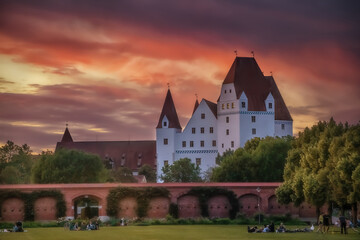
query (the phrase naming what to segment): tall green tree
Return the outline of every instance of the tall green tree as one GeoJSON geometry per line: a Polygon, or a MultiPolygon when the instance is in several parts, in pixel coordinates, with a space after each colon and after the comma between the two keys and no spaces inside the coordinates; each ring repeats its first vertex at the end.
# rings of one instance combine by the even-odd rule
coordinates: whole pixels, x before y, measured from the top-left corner
{"type": "Polygon", "coordinates": [[[360,140],[359,123],[355,126],[349,127],[348,124],[338,124],[331,118],[329,122],[320,122],[311,128],[306,128],[293,143],[293,149],[289,151],[284,171],[284,183],[276,191],[279,203],[289,203],[289,199],[297,205],[304,201],[316,205],[318,214],[320,209],[325,203],[330,207],[334,201],[344,211],[345,206],[351,205],[353,209],[353,217],[356,212],[356,207],[359,200],[359,191],[356,187],[356,169],[360,163],[360,140]]]}
{"type": "Polygon", "coordinates": [[[192,161],[188,158],[183,158],[173,162],[173,164],[165,166],[162,169],[163,174],[161,174],[160,179],[164,181],[165,182],[201,182],[202,180],[200,174],[200,167],[191,162],[192,161]]]}
{"type": "Polygon", "coordinates": [[[103,182],[102,176],[105,170],[104,165],[98,156],[75,150],[62,149],[52,154],[48,152],[42,154],[40,158],[34,166],[32,170],[32,174],[33,182],[38,183],[88,183],[103,182]]]}
{"type": "Polygon", "coordinates": [[[32,151],[28,145],[24,144],[20,146],[11,141],[7,141],[7,142],[4,146],[0,147],[0,183],[7,184],[30,183],[31,175],[31,170],[34,160],[33,156],[31,155],[32,151]]]}
{"type": "Polygon", "coordinates": [[[225,152],[223,156],[217,157],[221,160],[219,166],[213,169],[211,176],[211,181],[218,182],[235,182],[240,181],[245,182],[268,181],[283,181],[283,171],[287,154],[291,146],[292,138],[278,138],[266,137],[265,139],[255,138],[247,142],[243,148],[239,148],[234,152],[225,152]]]}

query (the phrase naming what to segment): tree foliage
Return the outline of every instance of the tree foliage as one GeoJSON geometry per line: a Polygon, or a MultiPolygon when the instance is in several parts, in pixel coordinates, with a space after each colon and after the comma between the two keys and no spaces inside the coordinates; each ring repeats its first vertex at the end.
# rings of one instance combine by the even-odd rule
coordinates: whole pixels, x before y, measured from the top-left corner
{"type": "Polygon", "coordinates": [[[7,184],[30,183],[31,177],[31,170],[33,163],[33,158],[31,155],[31,149],[26,143],[21,146],[16,145],[13,141],[8,141],[4,146],[0,147],[0,183],[7,184]]]}
{"type": "Polygon", "coordinates": [[[292,138],[278,138],[266,137],[265,139],[255,138],[247,142],[243,148],[239,148],[234,153],[226,152],[220,157],[218,157],[219,167],[214,168],[211,177],[211,181],[218,182],[237,182],[239,181],[244,182],[267,181],[283,181],[283,171],[286,157],[291,145],[292,138]]]}
{"type": "Polygon", "coordinates": [[[150,165],[146,164],[145,164],[141,166],[138,172],[139,175],[144,175],[146,178],[147,182],[156,182],[157,178],[156,180],[156,172],[150,165]]]}
{"type": "Polygon", "coordinates": [[[124,183],[134,183],[138,181],[134,178],[134,177],[131,169],[126,167],[119,167],[119,168],[112,170],[111,169],[110,175],[112,179],[110,180],[112,181],[124,183]]]}
{"type": "Polygon", "coordinates": [[[105,171],[104,166],[100,158],[96,155],[86,153],[81,151],[61,149],[53,154],[48,153],[43,153],[40,158],[34,166],[32,170],[32,178],[35,183],[86,183],[103,182],[102,176],[102,172],[105,171]]]}
{"type": "Polygon", "coordinates": [[[200,167],[190,162],[192,161],[188,158],[183,158],[173,162],[173,164],[165,166],[162,168],[163,174],[159,178],[165,182],[201,182],[202,180],[200,176],[200,167]]]}
{"type": "Polygon", "coordinates": [[[343,209],[346,205],[350,205],[354,208],[359,200],[359,176],[357,168],[360,166],[360,125],[350,126],[341,123],[337,124],[332,118],[329,122],[320,122],[311,128],[307,128],[302,132],[299,133],[299,137],[293,142],[293,148],[289,151],[286,162],[284,172],[284,183],[277,190],[277,195],[279,203],[285,203],[294,202],[296,206],[305,201],[316,206],[318,214],[320,207],[327,203],[329,205],[335,203],[343,209]]]}

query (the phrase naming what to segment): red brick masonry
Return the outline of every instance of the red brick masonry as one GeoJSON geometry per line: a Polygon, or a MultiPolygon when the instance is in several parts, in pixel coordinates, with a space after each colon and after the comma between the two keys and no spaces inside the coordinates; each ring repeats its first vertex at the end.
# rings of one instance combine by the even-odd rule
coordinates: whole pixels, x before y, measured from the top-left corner
{"type": "MultiPolygon", "coordinates": [[[[232,191],[237,195],[240,205],[240,212],[249,216],[260,211],[266,214],[275,215],[282,215],[288,213],[295,217],[304,218],[313,218],[316,216],[314,207],[305,203],[298,207],[291,205],[281,205],[276,202],[275,190],[281,183],[274,183],[154,183],[140,184],[136,183],[126,184],[115,183],[93,184],[31,184],[9,185],[0,185],[0,190],[17,190],[29,193],[36,190],[58,190],[63,193],[66,203],[67,210],[66,215],[69,217],[74,217],[74,204],[75,200],[84,197],[96,200],[99,204],[99,216],[106,217],[106,198],[110,190],[117,187],[130,187],[134,188],[145,187],[164,187],[168,189],[170,193],[170,198],[155,198],[150,201],[148,216],[152,218],[162,218],[166,216],[169,210],[170,203],[174,203],[178,204],[180,218],[193,218],[200,217],[200,208],[198,198],[187,194],[192,187],[216,187],[225,188],[232,191]],[[256,191],[260,188],[260,192],[256,191]]],[[[13,221],[23,219],[24,209],[24,204],[21,199],[11,198],[3,202],[1,209],[2,221],[13,221]]],[[[35,220],[55,220],[56,204],[54,198],[39,198],[35,203],[35,220]]],[[[229,209],[231,206],[227,198],[220,195],[212,198],[208,200],[208,208],[210,217],[228,217],[229,209]]],[[[119,212],[118,217],[124,217],[131,218],[136,216],[136,210],[137,204],[134,198],[128,198],[122,199],[119,203],[119,212]]]]}

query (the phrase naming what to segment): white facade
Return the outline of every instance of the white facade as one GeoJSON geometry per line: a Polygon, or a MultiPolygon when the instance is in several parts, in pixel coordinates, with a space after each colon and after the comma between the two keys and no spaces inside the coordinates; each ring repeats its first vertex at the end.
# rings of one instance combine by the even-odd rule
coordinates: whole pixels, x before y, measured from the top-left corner
{"type": "MultiPolygon", "coordinates": [[[[246,88],[237,82],[241,80],[235,79],[236,74],[233,74],[238,66],[235,64],[242,64],[257,65],[254,59],[240,59],[236,58],[232,67],[222,86],[220,95],[217,104],[208,101],[203,99],[198,106],[184,129],[179,128],[168,128],[170,124],[166,115],[167,113],[164,107],[159,122],[163,123],[156,128],[157,164],[157,168],[158,178],[162,173],[162,167],[166,164],[171,164],[176,160],[183,158],[189,158],[194,164],[198,164],[203,172],[216,166],[215,160],[217,155],[222,153],[229,149],[234,150],[245,145],[247,141],[255,137],[264,138],[268,136],[274,137],[275,136],[283,137],[288,135],[292,136],[292,119],[278,90],[272,77],[270,78],[259,75],[256,71],[256,77],[268,85],[269,91],[263,87],[258,95],[255,97],[249,94],[256,92],[253,88],[247,91],[246,88]],[[276,114],[282,118],[287,120],[276,120],[276,114]],[[276,106],[280,106],[277,112],[276,106]]],[[[172,115],[172,119],[178,120],[175,110],[168,113],[172,115]]],[[[171,98],[171,104],[165,102],[164,106],[171,106],[176,109],[171,98]]],[[[170,91],[168,91],[168,96],[171,97],[170,91]]]]}

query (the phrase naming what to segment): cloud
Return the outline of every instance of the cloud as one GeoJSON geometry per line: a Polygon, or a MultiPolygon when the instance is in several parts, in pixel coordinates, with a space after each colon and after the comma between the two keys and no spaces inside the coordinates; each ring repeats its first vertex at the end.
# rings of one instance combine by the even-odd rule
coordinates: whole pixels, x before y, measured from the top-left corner
{"type": "MultiPolygon", "coordinates": [[[[255,1],[222,1],[210,0],[188,1],[148,1],[144,0],[136,1],[5,1],[0,2],[0,54],[7,60],[0,79],[0,122],[12,127],[1,129],[5,136],[18,138],[22,132],[16,130],[14,124],[25,133],[31,133],[36,139],[43,138],[55,142],[59,140],[65,122],[69,121],[74,139],[89,140],[155,139],[154,131],[169,83],[182,126],[185,126],[193,108],[196,94],[216,103],[222,82],[234,58],[233,50],[237,48],[239,56],[249,56],[254,49],[256,60],[266,76],[271,70],[293,117],[296,131],[319,120],[327,120],[332,116],[341,121],[356,123],[359,119],[360,84],[358,80],[360,60],[358,23],[360,19],[358,1],[293,1],[283,0],[271,2],[265,0],[255,1]],[[29,129],[35,125],[37,129],[29,129]]],[[[40,142],[34,140],[34,144],[40,149],[40,142]]]]}

